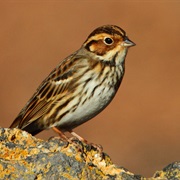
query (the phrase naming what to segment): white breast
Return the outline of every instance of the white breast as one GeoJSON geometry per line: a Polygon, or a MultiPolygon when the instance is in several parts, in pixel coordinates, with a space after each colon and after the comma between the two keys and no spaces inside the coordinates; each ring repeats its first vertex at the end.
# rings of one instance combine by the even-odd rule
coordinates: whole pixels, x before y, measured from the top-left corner
{"type": "Polygon", "coordinates": [[[78,104],[76,110],[73,111],[73,109],[62,118],[56,125],[57,126],[65,128],[73,128],[87,121],[95,116],[105,108],[110,102],[114,96],[115,95],[115,91],[114,88],[109,89],[109,86],[100,86],[97,88],[95,90],[92,97],[92,92],[95,86],[95,81],[90,81],[85,87],[84,89],[85,90],[78,92],[82,94],[79,94],[67,105],[72,107],[76,104],[78,104]],[[81,95],[86,94],[80,101],[79,96],[79,95],[83,96],[81,95]]]}

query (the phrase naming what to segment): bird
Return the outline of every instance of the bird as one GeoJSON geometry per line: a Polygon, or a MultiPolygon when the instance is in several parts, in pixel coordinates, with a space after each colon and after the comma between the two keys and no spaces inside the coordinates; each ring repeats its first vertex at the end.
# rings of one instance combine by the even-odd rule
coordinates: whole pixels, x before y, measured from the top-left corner
{"type": "Polygon", "coordinates": [[[93,118],[108,106],[116,94],[124,76],[125,70],[125,59],[129,48],[136,45],[134,42],[130,40],[123,29],[115,25],[103,25],[92,31],[80,48],[60,62],[45,79],[40,85],[10,126],[10,128],[18,128],[28,132],[34,136],[44,130],[52,128],[54,130],[64,139],[68,139],[64,132],[70,132],[75,137],[83,141],[84,139],[73,131],[73,129],[93,118]]]}

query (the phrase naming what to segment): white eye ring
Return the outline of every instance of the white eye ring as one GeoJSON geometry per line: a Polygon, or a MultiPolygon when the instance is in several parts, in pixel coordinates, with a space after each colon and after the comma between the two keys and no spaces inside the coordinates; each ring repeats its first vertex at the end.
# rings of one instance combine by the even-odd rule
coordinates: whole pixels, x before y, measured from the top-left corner
{"type": "Polygon", "coordinates": [[[104,43],[107,45],[111,45],[115,42],[114,41],[113,39],[109,37],[105,37],[104,39],[104,43]]]}

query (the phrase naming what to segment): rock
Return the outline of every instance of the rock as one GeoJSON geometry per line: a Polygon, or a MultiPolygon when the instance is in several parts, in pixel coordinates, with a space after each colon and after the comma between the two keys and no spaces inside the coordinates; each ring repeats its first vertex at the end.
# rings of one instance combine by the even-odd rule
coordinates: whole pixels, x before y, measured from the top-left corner
{"type": "MultiPolygon", "coordinates": [[[[50,179],[54,180],[59,179],[63,180],[76,179],[94,180],[103,179],[113,179],[134,180],[147,179],[139,175],[135,175],[124,168],[114,165],[108,155],[102,152],[97,148],[89,144],[76,140],[74,140],[70,143],[62,141],[59,137],[55,137],[45,141],[36,138],[32,136],[28,133],[24,131],[18,129],[14,129],[0,128],[0,179],[26,179],[30,180],[37,179],[37,180],[44,179],[50,179]]],[[[177,163],[172,164],[165,168],[161,171],[156,172],[154,176],[155,179],[170,177],[175,179],[180,176],[179,170],[180,168],[180,163],[176,162],[177,163]],[[167,176],[170,174],[167,174],[171,172],[171,176],[167,176]]]]}
{"type": "Polygon", "coordinates": [[[163,179],[168,180],[179,180],[180,178],[180,162],[175,162],[170,164],[164,168],[162,169],[164,170],[158,171],[156,172],[153,177],[156,179],[165,180],[163,179]]]}

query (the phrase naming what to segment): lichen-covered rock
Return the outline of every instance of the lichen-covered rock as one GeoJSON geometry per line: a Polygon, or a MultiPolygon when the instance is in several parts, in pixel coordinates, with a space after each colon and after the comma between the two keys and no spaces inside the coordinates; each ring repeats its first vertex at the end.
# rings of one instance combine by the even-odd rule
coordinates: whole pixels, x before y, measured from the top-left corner
{"type": "MultiPolygon", "coordinates": [[[[70,180],[79,180],[77,179],[86,180],[97,180],[101,179],[124,180],[143,180],[147,179],[139,175],[135,175],[124,168],[114,165],[108,155],[100,151],[92,145],[83,143],[75,139],[72,143],[64,142],[58,137],[52,138],[47,141],[40,140],[32,136],[26,132],[18,129],[14,129],[0,128],[0,179],[8,179],[12,180],[14,179],[25,180],[23,179],[32,180],[36,179],[39,180],[43,179],[48,180],[70,180]]],[[[148,180],[160,179],[163,180],[169,179],[176,180],[180,179],[180,162],[176,162],[171,164],[165,168],[161,171],[157,171],[152,178],[148,178],[148,180]]]]}
{"type": "Polygon", "coordinates": [[[58,137],[45,141],[38,139],[32,136],[26,132],[18,129],[6,129],[0,128],[0,179],[29,179],[27,180],[36,179],[59,179],[63,180],[76,179],[86,179],[90,180],[97,179],[140,179],[140,176],[138,178],[128,171],[122,168],[118,168],[113,164],[108,156],[92,146],[88,144],[83,143],[77,140],[70,143],[63,141],[58,137]]]}
{"type": "Polygon", "coordinates": [[[180,162],[175,162],[170,164],[164,168],[163,169],[162,171],[157,171],[154,175],[153,177],[156,179],[160,179],[175,180],[180,180],[180,162]]]}

